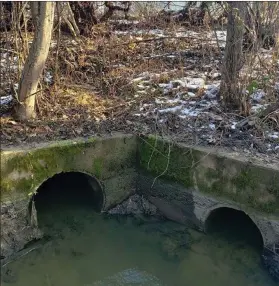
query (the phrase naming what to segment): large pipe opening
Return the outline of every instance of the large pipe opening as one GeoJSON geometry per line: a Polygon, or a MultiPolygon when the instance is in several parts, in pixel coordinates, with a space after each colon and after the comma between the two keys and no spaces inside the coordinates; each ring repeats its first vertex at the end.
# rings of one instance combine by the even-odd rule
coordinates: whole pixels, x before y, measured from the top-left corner
{"type": "MultiPolygon", "coordinates": [[[[57,174],[47,180],[41,185],[32,199],[34,202],[37,215],[38,224],[41,229],[50,229],[60,221],[69,222],[74,221],[76,216],[89,215],[97,212],[101,212],[104,202],[104,197],[102,189],[97,180],[87,174],[79,172],[68,172],[57,174]]],[[[30,212],[32,207],[32,200],[30,206],[30,212]]]]}
{"type": "Polygon", "coordinates": [[[242,211],[241,211],[226,207],[222,207],[212,211],[207,219],[205,227],[207,233],[214,234],[221,236],[229,242],[234,243],[238,243],[239,247],[244,247],[248,245],[254,248],[259,252],[261,252],[263,248],[263,240],[261,232],[251,218],[242,211]]]}

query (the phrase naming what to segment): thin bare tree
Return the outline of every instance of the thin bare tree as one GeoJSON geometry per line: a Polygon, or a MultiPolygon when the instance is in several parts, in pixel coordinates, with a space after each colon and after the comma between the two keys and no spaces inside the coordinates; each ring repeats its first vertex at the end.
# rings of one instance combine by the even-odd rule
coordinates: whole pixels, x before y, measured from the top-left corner
{"type": "Polygon", "coordinates": [[[19,103],[16,107],[16,114],[19,119],[22,120],[33,118],[36,116],[35,107],[37,89],[39,82],[48,54],[51,40],[54,18],[54,12],[55,2],[30,2],[31,10],[35,28],[34,36],[32,44],[22,72],[19,88],[18,97],[19,103]]]}
{"type": "Polygon", "coordinates": [[[246,7],[246,2],[228,2],[228,16],[227,35],[225,52],[222,69],[222,76],[220,90],[220,98],[224,104],[225,108],[240,108],[242,103],[242,89],[240,83],[240,71],[243,64],[243,54],[242,49],[243,45],[244,23],[246,7]]]}

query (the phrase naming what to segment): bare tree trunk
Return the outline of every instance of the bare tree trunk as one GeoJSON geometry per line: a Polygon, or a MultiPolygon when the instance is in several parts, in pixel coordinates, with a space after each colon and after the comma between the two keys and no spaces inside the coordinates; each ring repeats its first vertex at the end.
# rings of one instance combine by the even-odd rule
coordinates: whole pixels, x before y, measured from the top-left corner
{"type": "Polygon", "coordinates": [[[41,75],[48,55],[51,39],[53,25],[54,19],[54,10],[55,2],[37,2],[32,8],[32,13],[34,17],[33,21],[35,22],[35,29],[34,38],[27,58],[25,63],[20,82],[18,98],[20,102],[16,110],[16,114],[20,120],[23,120],[32,118],[36,116],[35,107],[35,102],[37,89],[39,81],[41,75]]]}
{"type": "Polygon", "coordinates": [[[220,90],[220,98],[223,102],[226,108],[240,108],[242,101],[242,92],[239,80],[240,71],[243,63],[243,58],[242,47],[244,28],[245,2],[238,1],[240,2],[228,2],[229,9],[228,18],[227,35],[225,53],[223,63],[222,72],[222,76],[220,90]]]}
{"type": "Polygon", "coordinates": [[[31,13],[32,15],[32,19],[35,29],[37,24],[38,19],[39,7],[39,3],[34,1],[35,2],[30,2],[31,13]]]}
{"type": "MultiPolygon", "coordinates": [[[[68,1],[66,2],[59,2],[57,3],[57,7],[58,13],[64,22],[65,22],[69,29],[72,35],[72,36],[76,37],[80,35],[80,32],[75,19],[74,14],[71,7],[69,2],[68,1]]],[[[58,21],[60,21],[59,18],[58,21]]]]}

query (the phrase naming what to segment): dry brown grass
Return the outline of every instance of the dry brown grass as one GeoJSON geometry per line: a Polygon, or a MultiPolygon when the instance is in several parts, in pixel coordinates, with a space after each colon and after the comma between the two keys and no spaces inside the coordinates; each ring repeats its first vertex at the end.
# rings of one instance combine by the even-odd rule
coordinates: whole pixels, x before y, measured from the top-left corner
{"type": "MultiPolygon", "coordinates": [[[[13,141],[13,137],[25,134],[47,134],[46,137],[60,137],[60,132],[65,136],[71,136],[91,134],[90,130],[120,129],[131,128],[139,132],[143,131],[136,126],[143,124],[148,124],[153,127],[155,123],[153,118],[140,119],[136,122],[129,118],[131,111],[138,109],[139,105],[147,104],[158,95],[162,96],[162,92],[158,87],[158,83],[167,83],[173,79],[188,76],[193,70],[197,75],[206,70],[216,69],[215,59],[221,61],[221,55],[217,46],[209,42],[189,37],[175,37],[175,34],[182,26],[173,22],[167,24],[163,19],[155,21],[154,14],[147,18],[136,26],[141,29],[145,28],[147,32],[155,28],[164,30],[166,34],[174,37],[153,40],[154,36],[150,34],[136,35],[119,35],[114,33],[114,27],[109,24],[102,24],[94,26],[91,36],[74,39],[64,34],[57,44],[57,34],[53,34],[53,43],[45,69],[53,75],[54,82],[50,84],[41,81],[42,92],[38,94],[37,103],[37,110],[38,118],[32,123],[35,127],[26,126],[18,123],[13,125],[13,118],[6,119],[2,122],[9,141],[13,141]],[[157,75],[150,78],[155,90],[151,89],[145,94],[135,97],[137,87],[130,81],[135,77],[146,71],[157,75]],[[163,55],[176,53],[176,57],[172,59],[163,55]],[[162,56],[150,59],[150,54],[162,56]],[[190,55],[183,54],[186,50],[190,55]]],[[[264,59],[255,61],[252,55],[247,70],[255,70],[256,61],[260,68],[254,77],[244,73],[242,86],[246,87],[255,79],[265,91],[270,90],[270,97],[275,96],[271,92],[277,74],[276,65],[278,55],[274,54],[274,60],[267,63],[264,59]],[[268,82],[263,80],[262,66],[272,79],[268,82]]],[[[278,120],[274,113],[261,120],[261,124],[278,124],[278,120]]],[[[212,28],[207,27],[190,27],[197,32],[205,32],[212,28]]],[[[18,83],[18,77],[7,73],[13,83],[18,83]]],[[[9,44],[12,49],[16,50],[15,38],[9,38],[13,40],[9,44]]],[[[198,98],[204,93],[201,88],[197,93],[198,98]]],[[[25,36],[30,40],[33,35],[29,33],[25,36]]],[[[220,62],[216,68],[219,69],[220,62]]]]}

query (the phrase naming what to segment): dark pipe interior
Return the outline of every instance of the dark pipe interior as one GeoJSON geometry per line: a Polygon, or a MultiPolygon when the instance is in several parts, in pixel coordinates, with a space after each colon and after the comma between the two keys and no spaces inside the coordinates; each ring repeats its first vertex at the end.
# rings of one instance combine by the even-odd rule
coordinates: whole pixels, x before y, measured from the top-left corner
{"type": "Polygon", "coordinates": [[[238,243],[239,247],[246,247],[247,244],[253,247],[259,251],[261,251],[263,247],[263,239],[259,229],[248,215],[241,211],[236,210],[231,208],[224,207],[215,210],[211,213],[207,220],[206,225],[206,231],[212,234],[216,234],[223,237],[230,242],[234,243],[238,243]]]}
{"type": "Polygon", "coordinates": [[[35,206],[37,211],[39,226],[41,218],[46,215],[61,216],[68,211],[81,210],[99,212],[102,210],[104,198],[103,197],[103,193],[100,185],[94,178],[86,174],[78,172],[69,172],[65,173],[59,173],[50,178],[41,185],[37,191],[37,193],[34,197],[35,206]]]}

